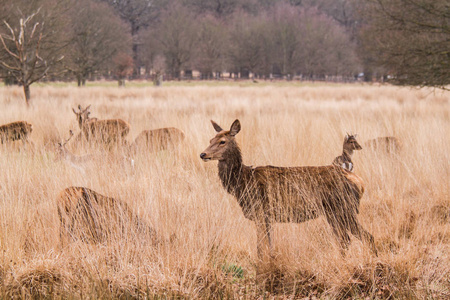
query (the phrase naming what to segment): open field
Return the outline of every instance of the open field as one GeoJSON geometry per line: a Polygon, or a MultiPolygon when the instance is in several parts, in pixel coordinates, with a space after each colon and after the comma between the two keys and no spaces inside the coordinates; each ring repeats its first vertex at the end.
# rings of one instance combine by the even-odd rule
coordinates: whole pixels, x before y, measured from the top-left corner
{"type": "MultiPolygon", "coordinates": [[[[188,86],[138,87],[82,87],[32,86],[33,106],[27,109],[20,88],[0,87],[0,125],[23,119],[33,125],[32,139],[36,150],[20,148],[21,144],[0,148],[0,297],[97,298],[172,298],[291,298],[314,297],[329,299],[362,298],[449,299],[450,290],[450,91],[363,85],[319,85],[305,86],[188,86]],[[224,190],[217,174],[217,161],[203,163],[198,156],[208,145],[215,132],[210,122],[211,118],[227,130],[235,118],[240,120],[243,128],[237,137],[246,165],[300,166],[305,165],[329,165],[341,151],[345,132],[356,133],[363,149],[353,155],[354,171],[365,180],[366,187],[360,208],[359,219],[364,227],[373,234],[378,251],[378,258],[371,253],[368,246],[354,239],[345,257],[341,256],[331,230],[323,217],[300,224],[280,224],[275,227],[275,262],[267,283],[255,283],[256,262],[256,231],[253,223],[245,219],[235,199],[224,190]],[[79,131],[72,108],[92,104],[92,115],[101,119],[120,118],[131,124],[130,143],[142,130],[164,127],[176,127],[184,131],[187,140],[177,148],[154,153],[140,152],[134,156],[135,168],[129,169],[103,155],[81,169],[55,159],[54,144],[68,137],[69,130],[79,131]],[[61,246],[56,200],[59,192],[68,186],[85,186],[104,195],[123,200],[164,239],[154,247],[138,236],[119,237],[108,243],[97,245],[77,241],[61,246]],[[364,141],[381,136],[396,136],[404,144],[400,152],[389,154],[364,149],[364,141]]],[[[72,146],[74,153],[86,153],[72,146]]]]}

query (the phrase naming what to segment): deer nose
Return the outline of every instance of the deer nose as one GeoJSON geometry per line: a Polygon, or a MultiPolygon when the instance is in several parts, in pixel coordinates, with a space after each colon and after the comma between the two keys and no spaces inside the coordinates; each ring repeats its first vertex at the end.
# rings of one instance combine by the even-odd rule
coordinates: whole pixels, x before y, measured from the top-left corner
{"type": "Polygon", "coordinates": [[[206,156],[206,153],[201,153],[200,156],[201,160],[202,159],[206,156]]]}

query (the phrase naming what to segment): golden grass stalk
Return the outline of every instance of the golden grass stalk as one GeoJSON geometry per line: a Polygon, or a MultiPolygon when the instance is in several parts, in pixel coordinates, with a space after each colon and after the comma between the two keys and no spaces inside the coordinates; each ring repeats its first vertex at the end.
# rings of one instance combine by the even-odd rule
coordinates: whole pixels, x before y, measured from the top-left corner
{"type": "MultiPolygon", "coordinates": [[[[0,124],[23,120],[33,124],[31,139],[35,146],[34,152],[17,145],[0,148],[0,279],[2,296],[63,297],[85,298],[178,296],[192,298],[233,297],[254,298],[266,295],[287,297],[360,298],[445,298],[450,296],[450,184],[450,97],[449,92],[386,86],[344,85],[239,87],[231,85],[216,87],[203,86],[149,87],[120,89],[96,87],[84,88],[44,86],[33,88],[33,106],[26,110],[19,87],[0,88],[0,124]],[[346,257],[341,257],[330,228],[323,218],[300,224],[280,224],[275,226],[275,264],[265,284],[255,282],[256,240],[254,224],[244,218],[236,200],[221,187],[215,163],[204,164],[198,156],[214,135],[209,119],[228,125],[235,119],[241,120],[242,129],[237,139],[247,165],[276,165],[281,166],[328,165],[342,150],[342,141],[346,132],[357,133],[360,143],[379,136],[396,136],[403,144],[401,152],[392,155],[363,148],[352,157],[355,172],[365,180],[366,190],[361,203],[359,219],[363,226],[374,235],[380,257],[374,257],[365,245],[354,239],[346,257]],[[127,138],[130,142],[143,130],[174,126],[185,133],[185,142],[178,148],[151,153],[142,150],[134,156],[135,165],[132,171],[107,155],[101,155],[82,171],[62,161],[55,161],[54,145],[67,137],[69,130],[79,131],[72,109],[78,105],[92,105],[91,112],[100,119],[122,118],[132,126],[127,138]],[[99,244],[75,241],[61,248],[56,200],[58,193],[68,186],[84,186],[109,197],[120,199],[168,241],[152,247],[137,235],[99,244]]],[[[69,143],[68,148],[79,155],[93,149],[81,149],[69,143]]]]}

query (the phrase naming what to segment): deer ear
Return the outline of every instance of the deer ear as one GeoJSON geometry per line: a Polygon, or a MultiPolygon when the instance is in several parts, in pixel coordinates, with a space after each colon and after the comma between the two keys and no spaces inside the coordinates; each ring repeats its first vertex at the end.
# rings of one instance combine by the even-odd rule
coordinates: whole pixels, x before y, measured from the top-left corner
{"type": "Polygon", "coordinates": [[[211,121],[211,122],[214,128],[217,132],[220,132],[224,130],[216,123],[212,120],[211,121]]]}
{"type": "Polygon", "coordinates": [[[92,105],[89,105],[82,111],[83,113],[89,110],[91,106],[92,105]]]}
{"type": "Polygon", "coordinates": [[[231,136],[235,136],[241,129],[241,127],[240,123],[238,119],[236,119],[231,126],[230,130],[230,134],[231,136]]]}
{"type": "Polygon", "coordinates": [[[72,109],[74,113],[74,114],[78,115],[78,114],[73,107],[72,109]]]}

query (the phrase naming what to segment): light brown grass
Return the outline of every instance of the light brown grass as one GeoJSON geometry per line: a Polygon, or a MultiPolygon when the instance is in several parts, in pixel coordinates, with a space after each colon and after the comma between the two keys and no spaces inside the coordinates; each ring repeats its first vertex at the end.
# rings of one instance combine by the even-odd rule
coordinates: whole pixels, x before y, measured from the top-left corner
{"type": "Polygon", "coordinates": [[[372,298],[445,298],[450,296],[450,186],[450,92],[382,86],[340,85],[297,87],[280,86],[244,87],[232,86],[221,87],[103,88],[33,87],[33,106],[27,110],[19,88],[0,88],[0,125],[22,119],[34,125],[30,138],[36,146],[36,151],[0,149],[0,280],[2,296],[70,297],[81,298],[181,296],[191,298],[230,297],[296,297],[315,296],[325,298],[367,297],[372,298]],[[388,155],[364,149],[353,156],[354,171],[365,180],[366,190],[361,203],[359,219],[364,227],[373,234],[380,256],[375,258],[362,243],[355,239],[345,257],[341,257],[331,231],[323,218],[300,224],[280,224],[275,227],[275,263],[264,284],[255,282],[256,236],[254,225],[244,218],[238,204],[222,187],[218,177],[216,163],[205,164],[198,156],[215,134],[209,122],[211,118],[221,124],[229,124],[238,117],[243,127],[237,138],[247,165],[293,166],[329,164],[342,151],[342,140],[346,132],[356,132],[361,142],[380,136],[397,136],[403,144],[400,154],[388,155]],[[185,144],[176,150],[136,154],[134,171],[127,170],[106,156],[99,158],[83,172],[54,159],[53,145],[66,136],[69,128],[77,132],[78,125],[70,109],[79,105],[92,104],[92,113],[100,119],[120,118],[132,125],[127,140],[132,141],[142,130],[169,127],[180,128],[186,135],[185,144]],[[59,223],[55,201],[59,192],[69,186],[86,186],[104,195],[123,200],[162,236],[173,241],[153,247],[142,241],[91,245],[77,241],[61,248],[59,241],[59,223]]]}

